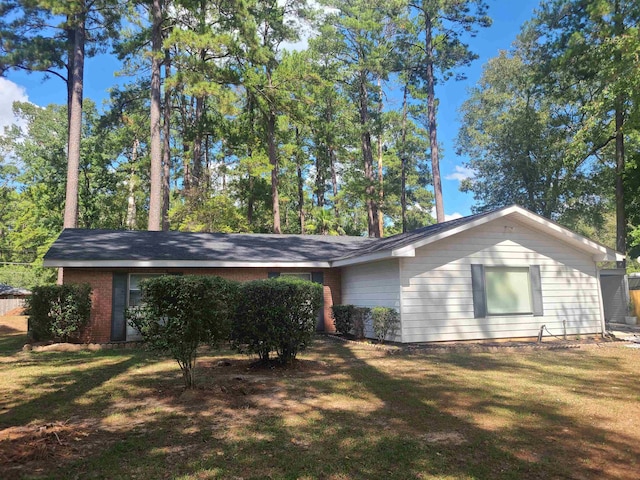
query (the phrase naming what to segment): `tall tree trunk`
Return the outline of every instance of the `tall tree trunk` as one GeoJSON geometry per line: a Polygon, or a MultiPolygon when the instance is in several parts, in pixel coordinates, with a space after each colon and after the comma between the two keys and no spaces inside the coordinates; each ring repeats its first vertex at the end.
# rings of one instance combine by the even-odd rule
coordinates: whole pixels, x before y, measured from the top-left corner
{"type": "Polygon", "coordinates": [[[383,176],[383,153],[382,134],[383,126],[381,117],[383,109],[381,78],[378,76],[378,92],[380,96],[378,105],[379,125],[379,131],[377,137],[378,183],[378,201],[377,216],[379,236],[384,238],[384,216],[382,210],[384,199],[383,176]]]}
{"type": "Polygon", "coordinates": [[[369,128],[368,99],[368,92],[366,86],[366,73],[361,73],[359,81],[359,107],[360,121],[362,129],[361,136],[361,147],[364,163],[364,173],[367,184],[365,191],[367,211],[368,233],[369,237],[380,237],[379,227],[377,219],[377,207],[375,199],[375,180],[373,172],[373,157],[371,143],[371,134],[369,128]]]}
{"type": "Polygon", "coordinates": [[[180,115],[182,127],[182,159],[183,173],[182,177],[183,191],[183,197],[189,196],[192,182],[191,179],[191,168],[189,158],[190,145],[186,139],[188,135],[189,125],[189,117],[187,105],[187,100],[185,94],[180,94],[180,115]]]}
{"type": "MultiPolygon", "coordinates": [[[[252,144],[253,140],[255,137],[255,106],[252,95],[248,91],[247,96],[247,103],[246,107],[248,114],[249,129],[250,135],[250,140],[247,146],[247,157],[252,158],[253,151],[252,144]]],[[[247,215],[247,222],[249,226],[252,226],[253,220],[255,198],[254,200],[255,180],[253,175],[251,166],[247,169],[248,179],[248,184],[247,215]]]]}
{"type": "Polygon", "coordinates": [[[329,153],[331,176],[333,201],[334,207],[334,211],[336,218],[339,218],[339,211],[337,203],[338,186],[336,165],[337,161],[335,149],[332,145],[329,148],[329,153]]]}
{"type": "Polygon", "coordinates": [[[254,203],[254,188],[255,180],[250,171],[248,173],[248,186],[247,217],[247,222],[250,227],[253,223],[254,203]]]}
{"type": "Polygon", "coordinates": [[[203,115],[204,105],[204,98],[201,96],[197,96],[195,100],[195,120],[194,124],[196,133],[193,144],[192,183],[192,187],[195,191],[196,196],[200,193],[203,165],[203,144],[202,129],[200,123],[203,115]]]}
{"type": "Polygon", "coordinates": [[[170,122],[172,105],[170,89],[166,80],[169,78],[171,69],[171,59],[169,50],[165,50],[165,57],[164,65],[165,73],[164,98],[163,133],[163,164],[162,187],[163,198],[162,205],[162,231],[168,231],[170,227],[168,213],[170,205],[170,179],[171,167],[170,122]]]}
{"type": "Polygon", "coordinates": [[[151,12],[152,16],[152,54],[151,77],[150,133],[150,159],[151,163],[150,174],[150,193],[148,223],[148,231],[160,231],[162,227],[162,160],[160,127],[161,105],[161,90],[160,71],[162,61],[160,55],[162,48],[162,5],[161,0],[153,0],[151,12]]]}
{"type": "MultiPolygon", "coordinates": [[[[619,98],[616,102],[615,116],[616,134],[615,144],[616,168],[615,197],[616,199],[616,250],[626,255],[626,219],[624,197],[624,180],[625,162],[623,126],[624,118],[622,107],[622,103],[619,98]]],[[[618,268],[626,268],[626,258],[616,263],[618,268]]]]}
{"type": "Polygon", "coordinates": [[[300,231],[301,234],[305,234],[305,224],[304,201],[304,181],[302,169],[302,159],[300,153],[301,146],[300,145],[300,138],[298,126],[297,126],[295,131],[296,137],[296,162],[297,176],[298,198],[298,211],[300,231]]]}
{"type": "Polygon", "coordinates": [[[281,233],[280,213],[278,187],[279,176],[278,157],[276,142],[276,116],[274,112],[270,111],[267,117],[267,126],[268,154],[271,167],[271,188],[272,200],[273,222],[273,233],[280,234],[281,233]]]}
{"type": "Polygon", "coordinates": [[[72,70],[70,74],[70,97],[68,117],[69,122],[68,129],[67,176],[63,228],[76,228],[78,220],[78,196],[80,151],[82,124],[83,78],[85,47],[85,23],[86,19],[84,11],[73,16],[74,34],[72,70]]]}
{"type": "Polygon", "coordinates": [[[425,42],[427,91],[427,109],[432,171],[434,190],[437,222],[440,223],[445,221],[439,161],[439,150],[437,140],[435,96],[434,59],[432,32],[432,19],[430,15],[426,10],[426,4],[423,11],[425,24],[425,42]]]}
{"type": "Polygon", "coordinates": [[[402,128],[401,139],[402,144],[401,157],[401,207],[402,229],[402,233],[407,232],[407,218],[406,211],[407,213],[406,196],[406,165],[407,161],[406,140],[406,127],[408,104],[407,106],[408,88],[406,83],[403,90],[402,128]]]}
{"type": "MultiPolygon", "coordinates": [[[[624,96],[618,95],[615,100],[615,143],[616,171],[615,193],[616,203],[616,250],[626,255],[626,218],[624,198],[624,182],[625,162],[624,139],[623,127],[624,125],[624,96]]],[[[623,34],[624,26],[619,0],[616,0],[614,6],[614,25],[615,35],[619,37],[623,34]]],[[[617,64],[621,63],[621,54],[618,47],[614,55],[617,64]]],[[[616,263],[618,268],[626,268],[626,258],[616,263]]]]}
{"type": "Polygon", "coordinates": [[[136,183],[135,172],[138,152],[139,144],[138,138],[134,138],[130,162],[131,165],[128,188],[128,200],[126,220],[126,227],[130,230],[137,230],[137,208],[135,199],[136,183]]]}
{"type": "Polygon", "coordinates": [[[315,181],[316,189],[316,206],[322,208],[325,204],[325,188],[326,180],[324,174],[324,166],[323,157],[326,153],[328,149],[320,147],[322,149],[318,149],[318,153],[316,156],[316,177],[315,181]]]}

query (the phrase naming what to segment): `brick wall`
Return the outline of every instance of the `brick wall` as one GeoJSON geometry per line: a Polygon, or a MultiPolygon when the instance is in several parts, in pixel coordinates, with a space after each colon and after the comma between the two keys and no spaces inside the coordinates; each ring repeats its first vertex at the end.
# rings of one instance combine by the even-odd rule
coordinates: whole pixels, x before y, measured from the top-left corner
{"type": "Polygon", "coordinates": [[[63,271],[63,283],[68,284],[88,283],[92,289],[92,304],[90,322],[81,339],[86,342],[103,343],[110,341],[111,331],[112,289],[112,272],[103,270],[94,270],[65,268],[63,271]]]}
{"type": "MultiPolygon", "coordinates": [[[[159,269],[147,268],[125,269],[93,269],[65,268],[63,272],[63,283],[89,283],[93,289],[92,296],[92,307],[90,323],[83,336],[84,341],[101,343],[110,341],[111,329],[113,272],[144,273],[163,274],[180,273],[186,275],[194,274],[203,275],[216,275],[229,279],[239,281],[245,281],[268,278],[268,272],[287,272],[298,273],[315,271],[319,269],[297,268],[189,268],[185,269],[163,268],[159,269]]],[[[335,329],[331,317],[331,305],[340,303],[341,286],[339,269],[320,269],[324,274],[324,331],[333,333],[335,329]]]]}

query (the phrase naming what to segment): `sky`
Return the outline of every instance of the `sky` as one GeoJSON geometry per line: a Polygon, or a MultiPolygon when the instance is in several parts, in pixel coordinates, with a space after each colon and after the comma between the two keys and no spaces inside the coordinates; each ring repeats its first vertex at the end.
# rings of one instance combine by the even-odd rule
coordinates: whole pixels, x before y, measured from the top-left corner
{"type": "MultiPolygon", "coordinates": [[[[459,187],[461,181],[474,173],[464,167],[465,158],[455,153],[455,142],[460,124],[458,110],[467,97],[467,92],[480,80],[483,64],[491,58],[497,56],[500,50],[508,50],[519,32],[522,24],[531,17],[540,0],[487,0],[489,7],[489,15],[493,21],[493,26],[480,30],[475,38],[470,39],[470,47],[480,58],[463,70],[467,78],[462,81],[451,80],[436,86],[436,95],[439,100],[439,108],[437,117],[438,133],[438,143],[442,146],[440,165],[442,176],[442,187],[446,219],[451,219],[470,214],[474,201],[472,195],[460,192],[459,187]]],[[[27,74],[23,72],[9,72],[0,81],[0,132],[5,126],[14,122],[11,106],[14,101],[29,101],[43,107],[51,103],[64,104],[66,100],[66,90],[62,81],[56,78],[44,79],[42,73],[27,74]]],[[[120,67],[116,57],[106,54],[86,60],[84,97],[94,100],[99,107],[108,96],[108,92],[114,85],[126,82],[127,78],[115,76],[120,67]]]]}

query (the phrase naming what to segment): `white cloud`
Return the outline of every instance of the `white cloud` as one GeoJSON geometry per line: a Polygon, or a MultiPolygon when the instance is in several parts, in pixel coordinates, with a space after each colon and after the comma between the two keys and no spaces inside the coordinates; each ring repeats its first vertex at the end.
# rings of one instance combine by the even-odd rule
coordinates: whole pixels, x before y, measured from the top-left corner
{"type": "MultiPolygon", "coordinates": [[[[445,212],[445,221],[448,221],[456,219],[461,218],[464,216],[458,212],[454,212],[453,214],[446,214],[445,212]]],[[[436,209],[434,205],[430,212],[431,216],[435,219],[437,217],[436,213],[436,209]]]]}
{"type": "Polygon", "coordinates": [[[445,176],[445,180],[452,180],[461,181],[472,178],[475,176],[474,170],[457,164],[454,168],[455,170],[454,172],[445,176]]]}
{"type": "Polygon", "coordinates": [[[454,212],[453,214],[445,214],[445,221],[453,220],[456,219],[461,218],[464,216],[458,212],[454,212]]]}
{"type": "MultiPolygon", "coordinates": [[[[302,51],[308,49],[309,45],[309,39],[318,33],[310,22],[305,19],[302,19],[292,14],[285,14],[285,22],[289,22],[295,25],[298,30],[299,38],[296,42],[284,42],[281,46],[282,50],[295,51],[302,51]]],[[[315,15],[322,17],[333,14],[338,13],[338,9],[319,4],[316,0],[309,0],[306,6],[313,11],[315,15]]],[[[287,8],[287,0],[278,0],[278,6],[287,8]]]]}
{"type": "Polygon", "coordinates": [[[13,109],[13,103],[17,101],[24,102],[28,101],[28,97],[25,88],[6,79],[0,77],[0,135],[4,132],[5,127],[15,124],[17,124],[21,127],[25,127],[24,122],[19,120],[14,116],[13,109]]]}

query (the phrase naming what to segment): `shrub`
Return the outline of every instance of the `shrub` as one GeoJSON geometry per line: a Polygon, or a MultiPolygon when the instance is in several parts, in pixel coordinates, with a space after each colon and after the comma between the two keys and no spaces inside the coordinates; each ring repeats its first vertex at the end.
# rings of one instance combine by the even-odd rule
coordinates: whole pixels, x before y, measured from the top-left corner
{"type": "Polygon", "coordinates": [[[198,346],[202,343],[214,346],[219,342],[228,339],[231,319],[236,308],[238,289],[238,283],[213,276],[163,276],[143,280],[141,283],[142,305],[127,310],[127,318],[130,324],[136,327],[149,347],[154,350],[162,352],[169,352],[178,363],[182,371],[186,388],[193,388],[195,384],[195,367],[198,346]]]}
{"type": "Polygon", "coordinates": [[[387,336],[395,336],[399,323],[399,316],[396,309],[385,307],[376,307],[371,309],[371,314],[373,329],[377,339],[382,344],[387,336]]]}
{"type": "Polygon", "coordinates": [[[356,339],[360,340],[365,338],[365,325],[370,313],[370,309],[366,307],[355,307],[353,314],[353,334],[356,339]]]}
{"type": "Polygon", "coordinates": [[[353,305],[333,305],[331,309],[331,313],[335,327],[337,332],[343,335],[349,335],[353,327],[353,321],[354,311],[356,307],[353,305]]]}
{"type": "Polygon", "coordinates": [[[89,322],[91,307],[91,287],[87,284],[65,284],[67,285],[39,286],[33,288],[31,296],[26,299],[26,313],[29,317],[29,330],[31,338],[35,341],[52,340],[67,342],[78,341],[82,330],[89,322]]]}
{"type": "Polygon", "coordinates": [[[349,304],[347,305],[334,305],[332,308],[332,315],[336,329],[340,334],[345,335],[351,334],[357,339],[363,339],[365,335],[364,334],[365,326],[369,313],[369,309],[366,307],[357,307],[349,304]]]}
{"type": "Polygon", "coordinates": [[[297,279],[277,278],[247,282],[240,286],[241,301],[239,302],[232,331],[232,341],[235,348],[242,353],[257,354],[262,361],[268,361],[271,352],[276,351],[280,363],[286,364],[295,359],[298,352],[304,349],[310,344],[314,334],[318,311],[322,304],[322,285],[297,279]]]}

